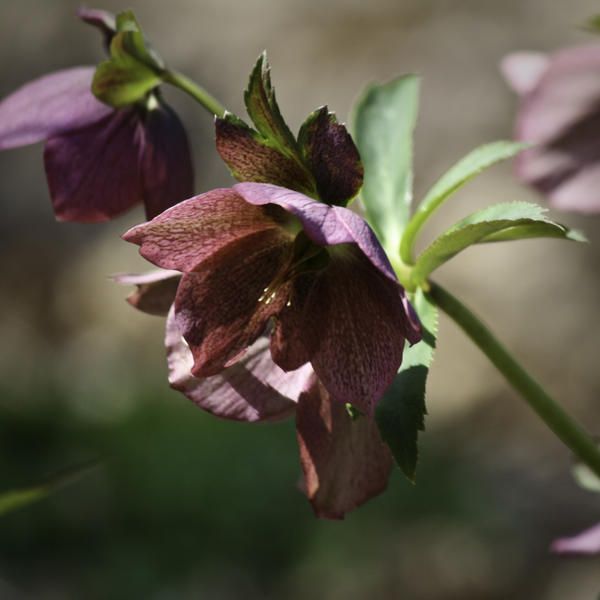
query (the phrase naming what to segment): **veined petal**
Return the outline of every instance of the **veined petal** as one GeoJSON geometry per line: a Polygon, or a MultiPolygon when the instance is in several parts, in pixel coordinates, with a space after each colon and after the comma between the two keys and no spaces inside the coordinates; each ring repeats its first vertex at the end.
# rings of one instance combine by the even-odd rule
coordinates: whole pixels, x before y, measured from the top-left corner
{"type": "Polygon", "coordinates": [[[552,551],[559,553],[600,554],[600,522],[593,527],[582,532],[575,536],[567,538],[561,538],[554,541],[552,545],[552,551]]]}
{"type": "Polygon", "coordinates": [[[382,275],[355,247],[347,246],[341,254],[333,257],[328,267],[318,276],[307,300],[304,314],[311,317],[304,319],[302,334],[305,347],[309,349],[314,370],[333,399],[340,403],[350,403],[368,415],[372,415],[377,402],[392,382],[401,364],[405,340],[414,326],[405,310],[403,292],[401,286],[382,275]]]}
{"type": "Polygon", "coordinates": [[[288,300],[288,284],[284,283],[279,287],[269,288],[284,265],[291,249],[291,240],[278,229],[268,229],[242,238],[226,246],[206,259],[198,270],[183,276],[177,294],[175,305],[177,323],[194,356],[193,374],[199,377],[215,375],[235,361],[263,332],[269,318],[277,314],[288,300]]]}
{"type": "Polygon", "coordinates": [[[175,112],[162,102],[158,108],[148,111],[144,119],[144,140],[141,166],[144,201],[148,220],[174,205],[192,196],[193,192],[193,171],[190,148],[184,127],[175,112]]]}
{"type": "Polygon", "coordinates": [[[248,202],[255,205],[275,204],[292,214],[300,220],[307,236],[315,243],[322,246],[328,246],[347,243],[352,243],[357,245],[377,269],[393,281],[397,281],[395,274],[384,251],[370,227],[360,216],[345,208],[337,206],[332,206],[316,201],[302,194],[275,185],[255,183],[242,183],[234,186],[234,190],[238,193],[248,202]]]}
{"type": "Polygon", "coordinates": [[[177,325],[173,310],[167,318],[166,339],[170,386],[181,392],[201,408],[221,418],[242,421],[270,421],[282,419],[295,412],[296,402],[308,379],[313,376],[312,369],[309,364],[289,374],[283,371],[273,363],[270,357],[268,337],[262,336],[254,343],[239,362],[212,377],[198,378],[192,376],[193,359],[192,354],[177,325]]]}
{"type": "Polygon", "coordinates": [[[123,235],[124,240],[140,245],[140,252],[145,258],[159,267],[187,272],[193,271],[206,259],[232,242],[246,236],[260,232],[279,228],[278,223],[264,211],[247,203],[232,189],[224,188],[213,190],[182,202],[164,212],[148,223],[141,224],[131,229],[123,235]]]}
{"type": "Polygon", "coordinates": [[[137,289],[126,298],[129,304],[141,311],[152,315],[163,316],[167,315],[174,301],[181,276],[180,272],[167,270],[156,270],[142,274],[122,274],[112,277],[116,282],[125,285],[135,285],[137,289]]]}
{"type": "Polygon", "coordinates": [[[139,170],[139,156],[142,142],[139,119],[135,109],[113,111],[101,120],[87,127],[52,137],[46,144],[44,155],[46,174],[56,217],[60,220],[82,222],[99,222],[108,220],[124,212],[143,200],[141,176],[139,170]]]}
{"type": "Polygon", "coordinates": [[[324,106],[311,114],[300,130],[299,137],[299,143],[315,177],[319,196],[324,202],[339,205],[344,205],[357,194],[362,185],[364,172],[359,153],[352,139],[345,126],[337,121],[335,115],[324,106]]]}
{"type": "Polygon", "coordinates": [[[100,102],[92,95],[91,87],[95,67],[77,67],[59,71],[42,77],[24,85],[0,102],[0,150],[22,146],[38,142],[53,136],[88,126],[99,121],[111,113],[112,109],[100,102]]]}
{"type": "Polygon", "coordinates": [[[392,459],[389,450],[381,440],[378,429],[373,419],[363,416],[353,421],[344,405],[330,400],[326,391],[314,377],[311,383],[300,397],[296,415],[297,436],[304,479],[304,488],[317,516],[332,519],[342,519],[346,513],[382,492],[386,487],[392,465],[392,459]]]}

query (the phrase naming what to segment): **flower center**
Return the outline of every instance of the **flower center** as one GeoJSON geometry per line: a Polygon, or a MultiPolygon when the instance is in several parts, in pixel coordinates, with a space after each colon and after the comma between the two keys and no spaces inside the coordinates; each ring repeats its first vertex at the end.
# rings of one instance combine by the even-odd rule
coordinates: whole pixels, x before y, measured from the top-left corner
{"type": "MultiPolygon", "coordinates": [[[[324,269],[329,262],[329,252],[323,247],[319,246],[311,241],[302,230],[296,236],[290,249],[289,254],[283,266],[269,285],[263,291],[258,301],[268,305],[274,301],[282,287],[291,282],[299,276],[309,273],[316,273],[324,269]]],[[[288,298],[285,306],[291,306],[291,300],[288,298]]]]}

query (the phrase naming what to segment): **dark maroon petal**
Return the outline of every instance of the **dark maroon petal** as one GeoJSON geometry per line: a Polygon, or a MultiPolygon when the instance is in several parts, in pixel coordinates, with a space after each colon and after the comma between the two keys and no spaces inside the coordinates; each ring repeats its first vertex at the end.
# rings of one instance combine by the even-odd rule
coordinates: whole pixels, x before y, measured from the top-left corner
{"type": "Polygon", "coordinates": [[[135,109],[115,111],[93,125],[51,138],[46,144],[44,156],[47,179],[56,217],[60,220],[82,222],[99,222],[108,220],[124,212],[142,200],[142,188],[139,167],[139,156],[142,143],[139,119],[135,109]]]}
{"type": "Polygon", "coordinates": [[[310,296],[310,292],[314,284],[314,275],[306,274],[297,278],[290,287],[288,301],[276,317],[274,329],[271,338],[271,352],[273,360],[283,369],[287,371],[294,370],[312,359],[311,349],[305,345],[303,333],[306,320],[313,318],[307,311],[307,301],[310,296]]]}
{"type": "Polygon", "coordinates": [[[405,339],[413,325],[407,315],[403,303],[404,297],[402,287],[383,276],[354,246],[347,246],[339,254],[334,256],[329,265],[317,278],[308,298],[305,313],[311,318],[305,318],[302,333],[305,347],[309,349],[314,370],[335,401],[352,404],[365,413],[372,415],[376,404],[393,380],[401,363],[405,339]]]}
{"type": "Polygon", "coordinates": [[[137,289],[127,297],[127,301],[137,309],[148,314],[160,316],[166,316],[174,301],[181,276],[180,272],[165,270],[158,270],[147,273],[141,274],[123,274],[112,277],[115,281],[123,285],[135,285],[137,289]]]}
{"type": "Polygon", "coordinates": [[[507,82],[515,92],[520,95],[524,95],[534,90],[547,68],[549,63],[549,58],[547,54],[538,52],[515,52],[503,58],[500,67],[503,74],[507,82]]]}
{"type": "Polygon", "coordinates": [[[38,142],[53,136],[84,127],[97,122],[111,113],[112,109],[98,101],[90,92],[95,67],[76,67],[49,74],[26,84],[0,102],[0,150],[22,146],[38,142]]]}
{"type": "Polygon", "coordinates": [[[187,135],[181,122],[172,109],[163,103],[147,113],[144,119],[144,147],[141,159],[141,168],[144,192],[144,200],[148,219],[153,218],[168,208],[192,196],[194,183],[192,160],[187,135]]]}
{"type": "Polygon", "coordinates": [[[552,551],[558,553],[596,554],[600,553],[600,522],[593,527],[582,532],[575,536],[566,538],[561,538],[554,541],[552,545],[552,551]]]}
{"type": "Polygon", "coordinates": [[[314,200],[304,195],[275,185],[252,183],[242,183],[234,186],[234,190],[238,193],[248,202],[255,205],[276,204],[299,219],[308,237],[318,245],[327,246],[348,243],[356,244],[376,267],[385,275],[394,281],[398,281],[384,251],[370,227],[360,216],[345,208],[337,206],[331,206],[314,200]]]}
{"type": "MultiPolygon", "coordinates": [[[[357,194],[362,185],[364,172],[359,153],[352,139],[345,126],[337,122],[335,115],[329,112],[326,106],[314,112],[302,127],[299,136],[299,143],[317,183],[317,188],[320,199],[327,203],[333,204],[344,205],[357,194]]],[[[274,180],[270,183],[279,183],[274,180]]]]}
{"type": "Polygon", "coordinates": [[[523,96],[517,124],[517,138],[534,143],[535,147],[525,151],[517,159],[517,173],[520,178],[548,197],[556,208],[592,213],[600,211],[600,150],[598,144],[600,128],[600,43],[561,50],[550,57],[547,66],[536,85],[523,96]]]}
{"type": "Polygon", "coordinates": [[[192,351],[195,362],[192,374],[204,377],[214,375],[234,362],[246,348],[252,344],[265,329],[268,319],[277,314],[287,302],[288,286],[284,284],[275,290],[267,290],[288,259],[291,246],[289,238],[277,229],[269,229],[244,237],[226,246],[204,261],[197,271],[185,274],[181,281],[175,303],[177,323],[192,351]]]}
{"type": "Polygon", "coordinates": [[[247,203],[234,190],[226,188],[213,190],[180,203],[156,217],[150,222],[136,226],[124,234],[123,238],[127,241],[141,245],[140,253],[149,261],[160,267],[188,272],[194,270],[206,259],[230,243],[245,236],[269,229],[279,228],[279,224],[262,210],[247,203]]]}
{"type": "Polygon", "coordinates": [[[265,182],[273,183],[292,189],[310,192],[314,192],[315,185],[309,173],[294,159],[283,154],[267,142],[262,136],[232,115],[228,115],[224,118],[217,118],[215,122],[216,132],[216,147],[221,157],[231,170],[232,174],[238,181],[265,182]]]}
{"type": "Polygon", "coordinates": [[[242,421],[269,421],[278,420],[291,415],[296,409],[296,402],[308,379],[314,375],[309,364],[294,372],[286,373],[274,364],[270,358],[268,337],[262,336],[254,343],[239,362],[212,377],[198,378],[192,376],[193,356],[177,325],[172,311],[167,320],[166,339],[170,386],[181,392],[201,408],[221,418],[242,421]]]}
{"type": "Polygon", "coordinates": [[[309,388],[300,396],[296,416],[297,435],[304,478],[304,488],[317,516],[332,519],[342,519],[346,513],[385,490],[392,466],[391,454],[381,439],[374,420],[367,417],[352,419],[344,405],[330,400],[326,391],[315,378],[309,388]]]}

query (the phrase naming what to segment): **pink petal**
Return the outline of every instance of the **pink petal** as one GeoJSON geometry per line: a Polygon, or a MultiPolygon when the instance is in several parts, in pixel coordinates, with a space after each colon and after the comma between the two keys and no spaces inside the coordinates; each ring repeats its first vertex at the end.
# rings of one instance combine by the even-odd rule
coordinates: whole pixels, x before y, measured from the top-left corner
{"type": "Polygon", "coordinates": [[[248,204],[231,188],[213,190],[182,202],[161,214],[148,223],[136,226],[124,234],[123,238],[127,241],[141,245],[140,252],[145,258],[159,267],[187,272],[193,271],[206,259],[232,242],[246,236],[270,229],[278,229],[280,225],[263,210],[248,204]]]}
{"type": "Polygon", "coordinates": [[[517,94],[524,95],[532,91],[536,87],[547,68],[549,63],[549,58],[547,54],[536,52],[516,52],[506,56],[502,59],[500,67],[501,71],[508,83],[517,94]]]}
{"type": "Polygon", "coordinates": [[[560,553],[568,553],[595,554],[600,553],[600,522],[591,528],[586,530],[575,536],[566,538],[561,538],[554,541],[551,548],[553,552],[560,553]]]}
{"type": "Polygon", "coordinates": [[[90,91],[95,67],[76,67],[59,71],[42,77],[26,84],[0,102],[0,150],[22,146],[38,142],[53,136],[91,125],[110,115],[113,109],[98,101],[90,91]]]}
{"type": "Polygon", "coordinates": [[[564,49],[550,56],[548,66],[534,90],[525,97],[523,106],[519,116],[518,130],[520,139],[538,144],[548,142],[554,139],[568,127],[578,121],[598,105],[600,97],[600,80],[597,75],[600,70],[600,44],[590,44],[564,49]]]}
{"type": "Polygon", "coordinates": [[[360,216],[345,208],[337,206],[331,206],[314,200],[302,194],[274,185],[255,183],[243,183],[235,185],[233,189],[237,192],[248,202],[255,205],[275,204],[281,207],[299,219],[308,237],[318,245],[328,246],[346,243],[353,243],[357,245],[375,266],[385,275],[394,281],[398,281],[384,251],[370,227],[360,216]]]}
{"type": "Polygon", "coordinates": [[[112,277],[115,281],[123,285],[134,285],[138,288],[127,297],[127,301],[137,309],[148,314],[160,316],[166,316],[174,301],[181,275],[178,271],[156,270],[151,272],[142,274],[123,274],[112,277]]]}
{"type": "Polygon", "coordinates": [[[353,420],[349,415],[344,405],[330,400],[322,385],[314,378],[299,399],[296,416],[297,434],[306,493],[317,516],[332,519],[342,519],[346,513],[382,492],[386,487],[392,465],[392,458],[388,448],[381,440],[376,424],[371,418],[363,417],[353,420]]]}
{"type": "Polygon", "coordinates": [[[112,111],[108,116],[90,126],[59,135],[48,140],[44,154],[46,174],[56,217],[60,220],[82,222],[99,222],[108,220],[124,212],[143,200],[142,183],[139,168],[139,157],[143,142],[143,135],[135,109],[112,111]]]}
{"type": "Polygon", "coordinates": [[[198,271],[184,274],[179,287],[175,304],[178,325],[191,349],[195,362],[193,374],[197,376],[213,376],[234,362],[247,347],[253,343],[264,330],[269,318],[277,314],[287,302],[288,286],[284,284],[273,294],[265,291],[285,264],[291,248],[291,243],[287,236],[278,229],[268,229],[240,239],[226,246],[204,261],[198,271]]]}
{"type": "Polygon", "coordinates": [[[181,122],[173,110],[164,103],[157,108],[149,111],[144,118],[144,147],[141,159],[141,166],[144,201],[148,219],[153,218],[168,208],[192,196],[193,192],[193,169],[190,149],[186,133],[181,122]]]}
{"type": "Polygon", "coordinates": [[[273,363],[269,355],[269,343],[267,337],[261,337],[250,347],[242,360],[215,376],[201,379],[192,376],[193,356],[177,325],[173,310],[167,319],[166,340],[170,383],[173,388],[181,392],[201,408],[219,417],[241,421],[270,421],[284,418],[293,413],[296,407],[296,402],[308,379],[313,376],[310,364],[296,371],[287,374],[273,363]]]}

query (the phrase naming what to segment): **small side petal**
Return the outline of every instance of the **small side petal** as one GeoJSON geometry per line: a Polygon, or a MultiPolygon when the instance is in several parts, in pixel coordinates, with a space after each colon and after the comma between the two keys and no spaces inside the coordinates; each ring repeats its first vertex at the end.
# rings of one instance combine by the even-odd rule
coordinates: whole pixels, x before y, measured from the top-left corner
{"type": "Polygon", "coordinates": [[[109,51],[110,42],[116,31],[116,20],[115,15],[107,11],[100,9],[92,9],[85,7],[80,7],[76,12],[77,15],[82,21],[99,29],[103,36],[105,47],[109,51]]]}
{"type": "Polygon", "coordinates": [[[314,375],[309,364],[296,371],[287,374],[273,363],[269,355],[269,343],[266,337],[261,337],[250,347],[242,360],[219,374],[208,378],[195,378],[191,373],[193,362],[192,354],[177,325],[174,313],[172,310],[167,319],[166,342],[170,385],[183,394],[202,409],[222,418],[240,421],[272,421],[284,418],[292,414],[296,408],[296,402],[308,379],[314,375]]]}
{"type": "Polygon", "coordinates": [[[148,223],[141,224],[131,229],[122,236],[126,241],[140,245],[140,254],[154,264],[165,269],[173,269],[186,272],[193,271],[206,259],[235,240],[265,230],[278,228],[277,222],[263,211],[247,203],[232,189],[224,188],[213,190],[182,202],[164,212],[148,223]]]}
{"type": "Polygon", "coordinates": [[[532,91],[536,87],[547,68],[549,63],[549,58],[547,54],[536,52],[516,52],[508,55],[503,58],[500,64],[500,69],[507,82],[513,90],[520,95],[524,95],[532,91]]]}
{"type": "Polygon", "coordinates": [[[189,143],[184,127],[175,112],[168,106],[163,103],[157,108],[149,111],[144,118],[144,136],[141,166],[144,202],[147,218],[151,219],[172,206],[192,196],[194,185],[193,168],[189,143]]]}
{"type": "Polygon", "coordinates": [[[191,349],[195,362],[192,374],[201,377],[213,376],[237,360],[247,347],[251,345],[265,329],[268,320],[279,312],[286,303],[288,290],[286,284],[272,291],[266,290],[285,264],[292,244],[287,237],[278,230],[266,230],[240,239],[228,245],[203,262],[199,270],[184,275],[179,286],[175,304],[177,323],[191,349]]]}
{"type": "Polygon", "coordinates": [[[600,553],[600,522],[590,529],[586,530],[575,536],[567,538],[561,538],[554,541],[551,547],[552,551],[558,553],[594,554],[600,553]]]}
{"type": "Polygon", "coordinates": [[[135,285],[137,289],[127,297],[127,302],[137,309],[150,315],[163,316],[167,315],[174,301],[181,276],[180,272],[165,270],[157,270],[142,274],[123,274],[112,277],[116,282],[123,285],[135,285]]]}
{"type": "Polygon", "coordinates": [[[94,67],[76,67],[49,74],[26,84],[0,102],[0,150],[18,147],[38,142],[53,136],[84,127],[97,122],[111,113],[112,109],[98,101],[92,94],[91,89],[94,67]]]}
{"type": "Polygon", "coordinates": [[[51,138],[46,144],[44,155],[46,174],[56,218],[63,221],[88,222],[102,222],[118,216],[142,200],[142,188],[139,167],[139,157],[141,138],[137,113],[132,109],[111,112],[108,116],[93,125],[51,138]]]}
{"type": "Polygon", "coordinates": [[[360,216],[345,208],[337,206],[331,206],[314,200],[302,194],[275,185],[251,183],[236,184],[233,189],[238,193],[248,202],[255,205],[275,204],[297,217],[302,224],[305,232],[310,239],[318,245],[327,246],[348,243],[354,243],[363,251],[376,268],[393,281],[397,281],[395,274],[384,251],[370,227],[360,216]]]}
{"type": "Polygon", "coordinates": [[[343,404],[330,401],[327,393],[315,378],[299,399],[296,416],[297,436],[304,479],[305,491],[317,516],[322,518],[343,519],[345,514],[385,490],[392,466],[391,454],[381,439],[374,420],[363,416],[353,421],[343,404]]]}

